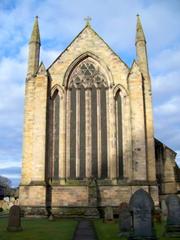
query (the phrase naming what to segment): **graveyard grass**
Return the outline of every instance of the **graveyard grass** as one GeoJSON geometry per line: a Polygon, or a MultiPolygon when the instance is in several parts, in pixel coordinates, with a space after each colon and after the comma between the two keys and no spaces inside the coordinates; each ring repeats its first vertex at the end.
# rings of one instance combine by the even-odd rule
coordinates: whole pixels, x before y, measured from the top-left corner
{"type": "MultiPolygon", "coordinates": [[[[70,219],[57,219],[54,221],[50,221],[46,219],[22,219],[22,223],[23,231],[21,232],[7,232],[6,229],[8,223],[8,219],[0,217],[0,240],[50,240],[60,240],[58,239],[68,240],[72,239],[73,234],[77,225],[77,221],[70,219]]],[[[119,229],[117,219],[115,223],[104,223],[102,218],[101,219],[93,220],[94,226],[99,240],[125,240],[128,238],[118,237],[119,229]]],[[[173,240],[174,238],[163,237],[163,235],[165,228],[165,223],[157,224],[156,222],[155,227],[157,236],[159,240],[173,240]]]]}
{"type": "MultiPolygon", "coordinates": [[[[99,240],[127,240],[127,238],[125,237],[120,237],[118,236],[119,230],[118,224],[117,222],[113,223],[104,223],[102,219],[97,219],[99,220],[94,220],[94,225],[96,230],[96,234],[97,234],[99,240]]],[[[172,238],[163,236],[163,234],[165,230],[165,223],[160,223],[162,224],[156,223],[155,222],[155,227],[156,235],[158,238],[158,240],[175,240],[175,238],[172,238]]]]}
{"type": "Polygon", "coordinates": [[[19,232],[7,232],[6,229],[8,223],[8,219],[6,218],[0,218],[0,240],[33,240],[57,240],[61,239],[66,240],[72,239],[73,234],[77,225],[77,221],[69,219],[65,220],[66,219],[58,219],[54,221],[50,221],[46,219],[22,219],[22,223],[23,231],[19,232]]]}

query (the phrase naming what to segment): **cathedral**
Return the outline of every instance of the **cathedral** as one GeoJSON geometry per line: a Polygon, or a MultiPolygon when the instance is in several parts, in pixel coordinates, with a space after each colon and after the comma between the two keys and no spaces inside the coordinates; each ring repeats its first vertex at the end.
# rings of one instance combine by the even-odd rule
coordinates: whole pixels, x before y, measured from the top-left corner
{"type": "Polygon", "coordinates": [[[106,206],[112,206],[115,215],[121,202],[129,202],[130,197],[137,189],[141,188],[150,193],[156,206],[160,206],[162,200],[168,193],[176,193],[180,190],[179,183],[179,170],[175,161],[176,153],[158,140],[154,138],[154,131],[151,82],[148,65],[146,41],[139,15],[137,17],[136,36],[135,40],[136,58],[130,67],[124,62],[92,28],[89,21],[78,35],[54,61],[47,69],[43,62],[39,63],[41,42],[37,16],[35,20],[29,44],[28,68],[25,86],[25,101],[22,172],[19,194],[20,205],[26,215],[83,216],[92,217],[99,217],[106,206]]]}

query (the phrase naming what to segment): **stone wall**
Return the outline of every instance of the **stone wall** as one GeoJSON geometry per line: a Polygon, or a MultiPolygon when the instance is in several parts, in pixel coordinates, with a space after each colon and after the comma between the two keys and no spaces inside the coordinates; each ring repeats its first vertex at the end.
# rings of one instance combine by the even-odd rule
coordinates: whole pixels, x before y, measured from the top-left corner
{"type": "Polygon", "coordinates": [[[176,181],[176,163],[175,161],[176,153],[171,149],[164,144],[159,141],[160,140],[155,139],[156,160],[156,166],[157,172],[156,177],[157,175],[157,180],[159,188],[160,194],[165,194],[176,193],[178,190],[178,185],[176,181]]]}
{"type": "Polygon", "coordinates": [[[139,189],[142,188],[146,191],[150,193],[156,206],[158,206],[159,205],[158,190],[156,186],[143,186],[144,185],[140,186],[101,186],[99,187],[100,197],[101,203],[100,201],[100,206],[114,206],[118,207],[119,206],[121,202],[126,202],[128,203],[132,194],[139,189]]]}
{"type": "Polygon", "coordinates": [[[46,187],[44,186],[20,186],[19,191],[19,200],[20,206],[46,206],[46,187]]]}
{"type": "Polygon", "coordinates": [[[87,186],[53,186],[52,189],[52,206],[88,206],[88,190],[87,186]]]}

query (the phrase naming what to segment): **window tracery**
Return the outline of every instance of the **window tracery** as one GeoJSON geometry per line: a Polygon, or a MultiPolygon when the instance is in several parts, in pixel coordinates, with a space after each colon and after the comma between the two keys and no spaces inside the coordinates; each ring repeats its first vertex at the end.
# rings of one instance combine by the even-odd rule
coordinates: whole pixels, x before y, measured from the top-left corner
{"type": "Polygon", "coordinates": [[[73,71],[69,80],[69,87],[71,88],[73,84],[77,89],[82,83],[85,88],[92,88],[92,87],[94,84],[97,88],[103,86],[101,85],[107,86],[105,79],[105,77],[101,71],[100,70],[98,65],[94,62],[88,59],[86,59],[80,63],[73,71]]]}

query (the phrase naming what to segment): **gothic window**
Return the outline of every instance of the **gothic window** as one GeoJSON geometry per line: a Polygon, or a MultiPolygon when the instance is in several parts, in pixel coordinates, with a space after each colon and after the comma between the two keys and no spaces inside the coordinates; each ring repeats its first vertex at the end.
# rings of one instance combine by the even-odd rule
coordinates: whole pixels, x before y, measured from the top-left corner
{"type": "Polygon", "coordinates": [[[122,106],[120,90],[116,93],[115,99],[116,121],[116,139],[117,147],[116,145],[117,153],[117,175],[119,178],[123,178],[123,163],[122,146],[122,106]]]}
{"type": "Polygon", "coordinates": [[[100,70],[98,64],[88,58],[80,63],[75,67],[71,73],[69,80],[68,88],[70,92],[70,161],[70,178],[82,178],[86,177],[86,172],[88,168],[85,164],[91,164],[91,176],[103,178],[107,177],[107,116],[106,94],[107,84],[105,78],[103,74],[100,70]],[[87,150],[89,146],[88,146],[86,142],[87,136],[91,138],[91,150],[87,150]],[[87,162],[86,158],[88,154],[91,155],[91,163],[87,162]],[[86,124],[90,124],[89,130],[86,126],[86,124]]]}
{"type": "Polygon", "coordinates": [[[60,141],[59,134],[59,130],[60,112],[60,98],[57,90],[56,90],[53,96],[52,101],[52,109],[53,115],[52,119],[53,133],[53,145],[52,149],[53,169],[53,177],[58,178],[59,176],[59,139],[60,141]]]}
{"type": "Polygon", "coordinates": [[[76,171],[75,173],[76,165],[76,88],[73,86],[71,90],[71,100],[70,109],[71,107],[70,114],[70,176],[71,178],[75,178],[76,176],[76,171]]]}
{"type": "Polygon", "coordinates": [[[106,178],[107,176],[107,120],[106,97],[106,90],[104,86],[102,84],[101,89],[101,143],[102,161],[102,165],[101,174],[102,178],[106,178]]]}
{"type": "Polygon", "coordinates": [[[84,178],[85,176],[85,90],[83,85],[81,85],[80,92],[80,178],[84,178]]]}
{"type": "Polygon", "coordinates": [[[91,127],[92,134],[91,132],[92,140],[92,176],[97,176],[97,171],[98,167],[97,158],[98,158],[97,153],[97,147],[98,149],[97,142],[97,94],[95,85],[92,86],[91,99],[91,117],[92,129],[91,127]]]}
{"type": "Polygon", "coordinates": [[[98,66],[95,66],[95,63],[90,61],[91,60],[84,60],[77,66],[75,68],[72,72],[69,81],[69,87],[72,87],[73,84],[76,88],[77,86],[82,84],[85,88],[91,88],[94,83],[96,87],[97,87],[101,85],[105,85],[106,87],[106,83],[104,75],[100,71],[98,66]]]}

